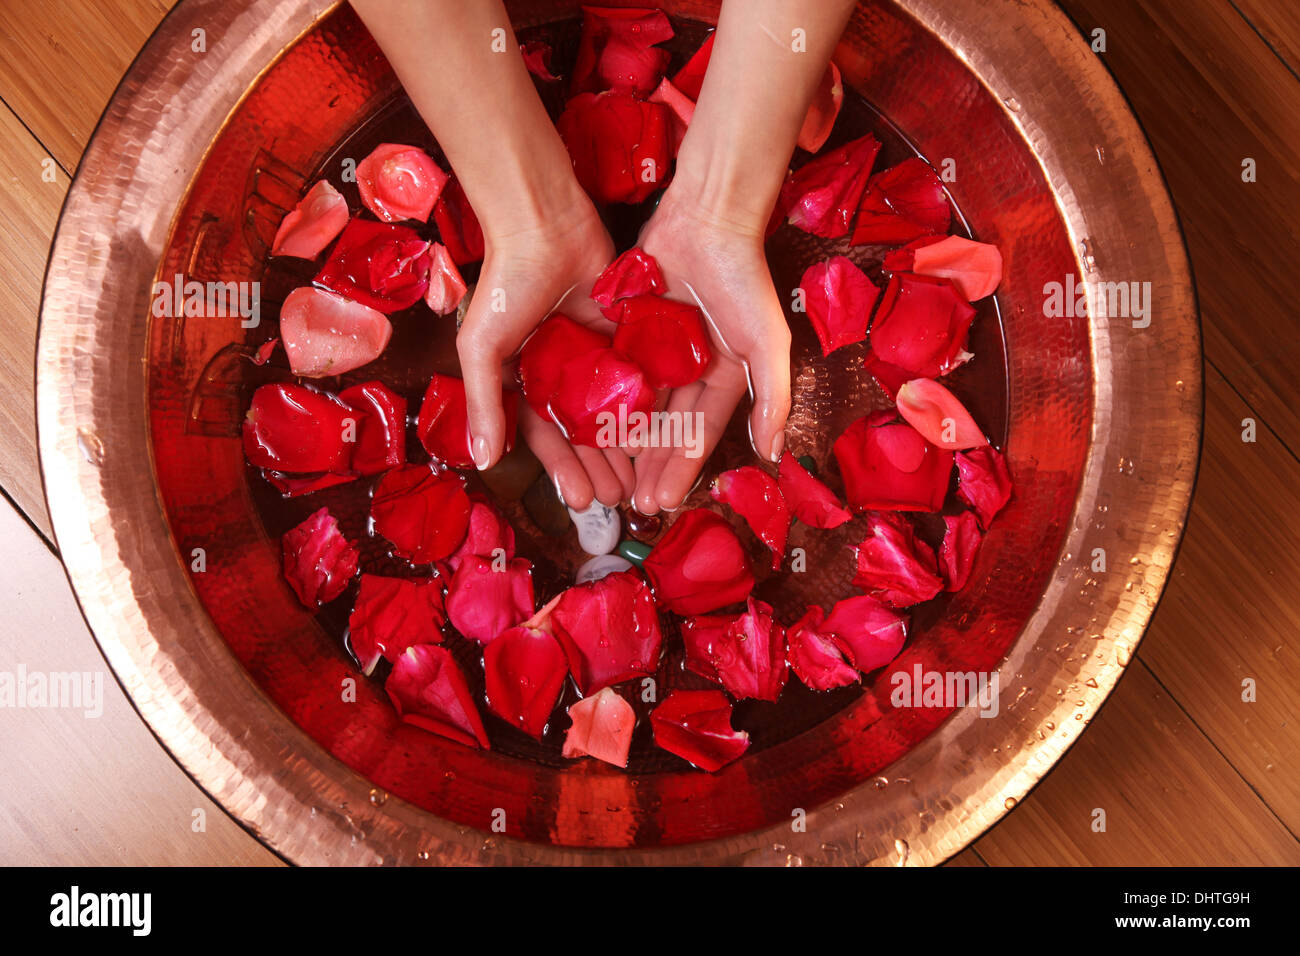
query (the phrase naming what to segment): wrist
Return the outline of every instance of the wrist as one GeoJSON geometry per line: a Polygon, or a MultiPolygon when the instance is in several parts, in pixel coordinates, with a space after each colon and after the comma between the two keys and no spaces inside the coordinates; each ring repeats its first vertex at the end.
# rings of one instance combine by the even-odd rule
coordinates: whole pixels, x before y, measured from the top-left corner
{"type": "Polygon", "coordinates": [[[788,166],[788,157],[764,155],[718,143],[715,137],[700,135],[693,142],[689,133],[682,145],[673,179],[665,195],[683,208],[693,210],[704,219],[733,231],[760,237],[764,235],[788,166]]]}

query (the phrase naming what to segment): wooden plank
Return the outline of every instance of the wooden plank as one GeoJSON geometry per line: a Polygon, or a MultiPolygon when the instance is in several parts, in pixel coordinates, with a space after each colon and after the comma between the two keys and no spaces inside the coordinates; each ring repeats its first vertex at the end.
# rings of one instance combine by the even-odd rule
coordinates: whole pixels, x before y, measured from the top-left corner
{"type": "Polygon", "coordinates": [[[1275,0],[1233,0],[1235,7],[1266,40],[1292,72],[1300,72],[1300,6],[1293,2],[1279,2],[1275,0]]]}
{"type": "Polygon", "coordinates": [[[1296,583],[1300,578],[1300,556],[1295,545],[1296,514],[1300,514],[1300,467],[1274,435],[1259,423],[1254,443],[1243,442],[1243,421],[1254,415],[1216,371],[1207,374],[1207,415],[1202,464],[1187,533],[1167,592],[1139,653],[1163,685],[1294,834],[1300,832],[1300,739],[1300,722],[1294,718],[1300,706],[1300,610],[1295,603],[1296,583]],[[1257,702],[1243,703],[1243,680],[1256,681],[1257,702]]]}
{"type": "Polygon", "coordinates": [[[38,309],[46,257],[61,205],[70,183],[67,175],[52,161],[11,110],[0,105],[0,192],[0,313],[5,316],[5,333],[0,339],[0,430],[0,485],[47,538],[52,537],[40,480],[35,433],[34,368],[38,309]]]}
{"type": "Polygon", "coordinates": [[[1011,814],[973,845],[989,866],[1024,865],[1300,865],[1300,845],[1160,686],[1145,665],[1135,662],[1086,732],[1050,774],[1011,814]],[[1105,811],[1105,832],[1093,832],[1094,810],[1105,811]]]}
{"type": "Polygon", "coordinates": [[[944,865],[952,867],[985,867],[988,865],[978,854],[972,847],[969,847],[948,860],[944,865]]]}
{"type": "Polygon", "coordinates": [[[89,695],[76,707],[0,708],[0,865],[276,865],[280,861],[238,826],[181,772],[145,727],[109,671],[81,617],[58,560],[11,506],[0,502],[0,591],[6,598],[5,614],[0,617],[0,681],[16,680],[21,667],[27,676],[26,687],[32,688],[36,674],[96,674],[102,691],[102,714],[94,717],[89,695]],[[195,830],[200,813],[205,830],[195,830]]]}
{"type": "Polygon", "coordinates": [[[1063,0],[1063,5],[1086,34],[1098,26],[1107,30],[1107,52],[1101,56],[1129,97],[1150,138],[1168,181],[1182,220],[1196,276],[1205,330],[1206,353],[1293,450],[1300,450],[1300,379],[1294,372],[1300,357],[1300,324],[1295,321],[1294,253],[1298,243],[1293,210],[1300,208],[1300,167],[1295,160],[1295,144],[1300,143],[1300,84],[1231,4],[1217,0],[1145,0],[1140,4],[1089,0],[1063,0]],[[1242,182],[1244,159],[1256,160],[1257,182],[1242,182]]]}
{"type": "Polygon", "coordinates": [[[6,0],[0,7],[0,97],[27,123],[38,138],[66,170],[72,171],[79,161],[95,125],[123,73],[169,7],[165,0],[133,0],[108,4],[87,0],[64,0],[53,5],[45,0],[6,0]]]}

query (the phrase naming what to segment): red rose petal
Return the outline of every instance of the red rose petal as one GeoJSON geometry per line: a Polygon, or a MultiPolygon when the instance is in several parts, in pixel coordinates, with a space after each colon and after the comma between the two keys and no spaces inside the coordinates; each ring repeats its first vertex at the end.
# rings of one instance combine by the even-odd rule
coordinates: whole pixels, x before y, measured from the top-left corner
{"type": "Polygon", "coordinates": [[[691,304],[652,295],[640,295],[621,300],[618,324],[613,341],[613,348],[634,359],[644,372],[647,385],[653,389],[677,388],[698,380],[710,364],[712,352],[700,309],[691,304]]]}
{"type": "Polygon", "coordinates": [[[964,450],[988,445],[987,439],[958,398],[944,386],[930,379],[923,378],[910,380],[898,390],[896,402],[899,414],[933,445],[950,450],[964,450]]]}
{"type": "Polygon", "coordinates": [[[737,616],[713,615],[698,615],[685,618],[680,622],[680,629],[685,651],[684,665],[686,669],[715,683],[722,683],[713,664],[713,644],[724,637],[728,629],[737,616]]]}
{"type": "Polygon", "coordinates": [[[587,697],[600,689],[635,677],[653,674],[658,665],[662,640],[656,608],[650,590],[637,571],[628,569],[566,590],[552,612],[550,621],[554,634],[564,649],[580,692],[587,697]]]}
{"type": "Polygon", "coordinates": [[[603,271],[592,286],[590,297],[598,304],[603,314],[613,321],[618,321],[620,310],[616,304],[621,300],[636,296],[655,295],[662,294],[666,289],[666,282],[655,259],[638,247],[633,247],[620,255],[603,271]]]}
{"type": "Polygon", "coordinates": [[[890,280],[871,328],[871,350],[884,361],[909,371],[912,377],[934,378],[948,373],[972,357],[965,350],[968,332],[975,311],[948,280],[919,276],[912,273],[898,273],[890,280]]]}
{"type": "Polygon", "coordinates": [[[866,537],[857,548],[857,570],[852,583],[892,607],[907,607],[931,599],[943,589],[943,580],[936,574],[937,564],[933,550],[916,536],[914,528],[903,519],[889,515],[874,515],[869,517],[866,537]]]}
{"type": "Polygon", "coordinates": [[[572,723],[566,734],[561,756],[568,758],[590,756],[619,767],[626,768],[631,739],[635,725],[635,713],[630,704],[611,688],[607,688],[570,706],[567,711],[572,723]]]}
{"type": "Polygon", "coordinates": [[[534,613],[534,596],[531,573],[532,563],[522,558],[514,558],[501,563],[475,555],[464,555],[460,560],[449,586],[445,604],[448,618],[453,626],[466,637],[482,643],[489,643],[500,634],[528,619],[534,613]]]}
{"type": "Polygon", "coordinates": [[[955,516],[944,515],[945,533],[939,553],[940,569],[945,582],[945,591],[960,591],[968,581],[982,540],[982,535],[975,514],[969,511],[964,511],[955,516]]]}
{"type": "Polygon", "coordinates": [[[847,257],[836,256],[807,268],[800,281],[808,316],[818,337],[824,356],[841,347],[863,341],[866,335],[871,313],[879,291],[866,275],[847,257]]]}
{"type": "Polygon", "coordinates": [[[385,143],[376,148],[356,166],[356,178],[363,204],[382,221],[391,222],[410,219],[426,223],[448,177],[424,151],[412,146],[385,143]]]}
{"type": "Polygon", "coordinates": [[[657,88],[671,58],[669,51],[647,45],[638,41],[612,37],[603,49],[597,65],[597,76],[601,88],[615,92],[645,97],[657,88]]]}
{"type": "Polygon", "coordinates": [[[991,446],[984,446],[968,452],[957,452],[956,459],[959,475],[958,494],[961,499],[976,509],[982,526],[987,529],[996,515],[1008,502],[1012,493],[1012,481],[1004,456],[991,446]]]}
{"type": "Polygon", "coordinates": [[[790,523],[790,512],[776,480],[764,471],[754,466],[743,467],[719,474],[709,491],[714,500],[726,504],[743,517],[753,532],[772,550],[772,570],[779,570],[783,559],[790,523]]]}
{"type": "Polygon", "coordinates": [[[440,643],[443,639],[442,628],[446,620],[443,605],[442,580],[438,578],[401,578],[362,573],[356,602],[349,619],[348,643],[363,672],[369,676],[381,657],[393,662],[409,647],[416,644],[440,643]]]}
{"type": "Polygon", "coordinates": [[[339,375],[367,364],[382,354],[391,336],[392,326],[382,313],[365,305],[321,289],[305,287],[290,291],[280,310],[279,328],[292,373],[305,377],[321,377],[339,375]]]}
{"type": "Polygon", "coordinates": [[[440,239],[446,246],[453,262],[460,268],[484,259],[485,243],[480,223],[458,179],[452,178],[443,189],[433,213],[440,239]]]}
{"type": "Polygon", "coordinates": [[[957,236],[948,236],[937,242],[920,245],[913,254],[912,271],[918,274],[951,280],[965,300],[972,302],[991,294],[1001,281],[1003,262],[1001,254],[995,245],[977,242],[957,236]]]}
{"type": "Polygon", "coordinates": [[[882,361],[873,351],[869,351],[863,360],[863,367],[875,380],[891,401],[895,400],[899,388],[913,377],[912,373],[895,365],[882,361]]]}
{"type": "Polygon", "coordinates": [[[267,384],[259,387],[254,393],[242,427],[243,445],[246,459],[252,466],[293,473],[348,472],[354,447],[346,441],[348,434],[357,427],[359,416],[355,410],[331,397],[296,384],[267,384]]]}
{"type": "Polygon", "coordinates": [[[400,654],[385,684],[385,688],[402,721],[468,746],[490,749],[488,738],[465,680],[451,654],[443,647],[424,644],[410,647],[400,654]]]}
{"type": "Polygon", "coordinates": [[[653,102],[662,103],[671,110],[671,155],[675,158],[680,148],[681,143],[693,118],[695,103],[674,86],[671,81],[666,78],[661,81],[649,98],[653,102]]]}
{"type": "Polygon", "coordinates": [[[636,413],[647,415],[654,409],[654,395],[640,366],[620,352],[612,349],[602,349],[578,355],[561,365],[559,381],[547,404],[547,416],[557,424],[571,444],[598,447],[602,445],[612,446],[609,429],[621,418],[628,420],[636,413]]]}
{"type": "Polygon", "coordinates": [[[585,190],[597,203],[640,203],[666,182],[670,163],[671,111],[661,103],[640,100],[628,94],[611,92],[602,94],[584,93],[572,98],[557,121],[557,128],[573,160],[575,175],[585,190]]]}
{"type": "Polygon", "coordinates": [[[687,62],[671,79],[674,86],[693,101],[698,101],[711,54],[716,33],[711,31],[705,40],[687,62]]]}
{"type": "Polygon", "coordinates": [[[889,663],[900,653],[907,637],[907,616],[889,607],[870,595],[849,597],[836,603],[821,625],[821,631],[831,639],[857,670],[865,674],[889,663]]]}
{"type": "Polygon", "coordinates": [[[557,641],[546,631],[521,625],[501,632],[485,646],[483,655],[488,709],[512,726],[537,739],[541,738],[558,701],[568,672],[567,660],[557,641]]]}
{"type": "Polygon", "coordinates": [[[330,473],[309,477],[291,476],[279,471],[267,471],[265,478],[287,498],[295,498],[356,480],[357,476],[352,474],[334,474],[330,473]]]}
{"type": "Polygon", "coordinates": [[[942,183],[931,167],[920,158],[911,158],[872,177],[862,198],[851,240],[851,244],[904,244],[922,236],[945,233],[950,225],[951,211],[942,183]]]}
{"type": "Polygon", "coordinates": [[[338,597],[356,574],[359,562],[359,549],[342,535],[337,521],[326,508],[322,508],[282,536],[283,574],[303,605],[313,609],[338,597]]]}
{"type": "Polygon", "coordinates": [[[549,418],[549,403],[558,390],[563,380],[563,367],[569,361],[584,354],[611,348],[612,342],[610,338],[576,322],[563,314],[555,313],[545,320],[526,341],[521,351],[519,365],[519,380],[526,401],[540,417],[549,418]]]}
{"type": "Polygon", "coordinates": [[[264,342],[256,348],[249,360],[257,367],[265,366],[270,359],[280,341],[278,336],[264,342]]]}
{"type": "Polygon", "coordinates": [[[811,474],[788,452],[782,455],[778,467],[777,484],[782,495],[796,518],[806,525],[821,529],[830,529],[838,527],[851,519],[851,513],[840,504],[839,500],[824,484],[811,474]]]}
{"type": "Polygon", "coordinates": [[[371,505],[373,528],[393,545],[393,553],[414,563],[425,564],[441,560],[453,553],[464,539],[469,521],[470,502],[459,476],[452,472],[436,472],[426,465],[405,465],[386,472],[376,485],[371,505]]]}
{"type": "Polygon", "coordinates": [[[658,77],[651,79],[640,70],[634,70],[623,62],[630,52],[645,51],[651,55],[660,54],[663,60],[654,71],[661,74],[667,63],[667,51],[650,50],[653,45],[671,39],[674,34],[670,21],[662,11],[657,9],[584,7],[583,29],[580,39],[570,89],[570,95],[601,91],[617,83],[623,88],[634,88],[644,94],[653,89],[658,77]],[[625,79],[620,74],[625,70],[634,74],[625,79]]]}
{"type": "Polygon", "coordinates": [[[282,220],[273,241],[272,254],[313,260],[347,225],[349,212],[346,200],[329,182],[322,180],[317,182],[282,220]]]}
{"type": "Polygon", "coordinates": [[[554,82],[560,78],[551,71],[552,46],[544,41],[531,41],[520,44],[520,52],[526,67],[531,74],[546,82],[554,82]]]}
{"type": "Polygon", "coordinates": [[[456,311],[467,292],[467,286],[449,252],[445,245],[433,242],[430,246],[430,266],[427,290],[425,294],[425,302],[433,312],[442,315],[447,315],[456,311]]]}
{"type": "Polygon", "coordinates": [[[907,423],[899,420],[893,410],[880,410],[856,421],[836,440],[833,449],[845,486],[845,493],[849,504],[855,511],[890,510],[938,512],[941,508],[949,486],[953,462],[952,453],[931,445],[907,423]]]}
{"type": "Polygon", "coordinates": [[[386,314],[409,308],[424,295],[428,287],[430,263],[430,245],[409,227],[355,218],[345,228],[329,258],[315,278],[315,282],[347,298],[386,314]]]}
{"type": "MultiPolygon", "coordinates": [[[[475,466],[471,450],[464,382],[460,379],[435,373],[431,378],[419,411],[417,422],[417,434],[423,446],[438,461],[451,468],[471,468],[475,466]]],[[[502,390],[502,400],[505,416],[505,450],[509,451],[513,446],[517,420],[518,392],[502,390]]]]}
{"type": "Polygon", "coordinates": [[[845,654],[831,636],[822,631],[821,626],[825,619],[825,612],[819,607],[813,606],[787,631],[788,645],[787,656],[791,668],[801,681],[812,690],[823,691],[859,682],[859,673],[846,659],[845,654]]]}
{"type": "Polygon", "coordinates": [[[673,690],[650,715],[656,745],[706,771],[715,772],[740,757],[749,746],[748,734],[731,727],[732,705],[721,691],[708,690],[702,691],[673,690]]]}
{"type": "Polygon", "coordinates": [[[711,663],[725,689],[736,699],[749,698],[774,701],[778,699],[787,679],[785,628],[773,618],[771,606],[751,597],[748,602],[747,610],[732,621],[725,632],[713,641],[711,663]]]}
{"type": "Polygon", "coordinates": [[[883,269],[889,273],[906,272],[914,272],[915,254],[917,249],[943,241],[950,237],[938,235],[921,237],[901,247],[887,252],[883,258],[882,263],[883,269]]]}
{"type": "Polygon", "coordinates": [[[798,147],[814,154],[826,143],[842,105],[843,97],[843,88],[840,71],[834,62],[830,62],[808,108],[797,139],[798,147]]]}
{"type": "Polygon", "coordinates": [[[475,555],[486,559],[509,560],[515,556],[515,533],[509,522],[494,506],[481,496],[471,495],[471,507],[465,539],[448,560],[450,567],[455,571],[466,556],[475,555]]]}
{"type": "Polygon", "coordinates": [[[847,235],[881,144],[869,134],[814,159],[794,172],[783,185],[777,205],[785,213],[790,223],[806,232],[825,238],[836,238],[847,235]]]}
{"type": "Polygon", "coordinates": [[[376,380],[350,387],[339,393],[339,398],[364,415],[357,427],[350,468],[361,475],[376,474],[405,463],[406,459],[406,424],[407,404],[405,399],[376,380]]]}
{"type": "Polygon", "coordinates": [[[704,614],[726,605],[745,600],[753,589],[754,579],[748,558],[732,527],[719,515],[706,509],[696,508],[680,514],[642,565],[654,588],[656,599],[664,609],[685,616],[704,614]]]}

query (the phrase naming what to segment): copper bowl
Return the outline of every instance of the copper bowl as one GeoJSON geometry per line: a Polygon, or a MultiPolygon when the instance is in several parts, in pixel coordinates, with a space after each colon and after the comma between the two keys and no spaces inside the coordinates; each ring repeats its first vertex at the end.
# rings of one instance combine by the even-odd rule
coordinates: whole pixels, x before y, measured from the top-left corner
{"type": "MultiPolygon", "coordinates": [[[[933,614],[891,669],[997,671],[1001,711],[890,708],[883,677],[825,712],[776,730],[766,745],[716,776],[648,763],[630,772],[463,749],[395,721],[378,687],[362,681],[356,704],[336,705],[338,682],[352,674],[345,652],[279,586],[275,532],[263,519],[235,436],[251,374],[243,356],[254,335],[236,320],[150,318],[156,277],[268,282],[265,245],[279,217],[323,163],[394,103],[396,80],[351,11],[321,0],[185,0],[171,12],[130,69],[99,124],[70,192],[53,246],[42,308],[37,378],[40,449],[50,511],[69,576],[100,647],[145,720],[185,769],[238,820],[285,858],[300,863],[937,863],[963,848],[1024,796],[1082,731],[1126,667],[1159,597],[1181,535],[1197,464],[1201,408],[1200,333],[1184,245],[1157,166],[1119,91],[1062,13],[1045,0],[1003,5],[976,0],[877,0],[860,4],[836,55],[847,85],[872,105],[898,143],[959,171],[949,191],[974,233],[1001,245],[1008,264],[995,313],[984,318],[986,385],[970,384],[984,420],[1005,443],[1018,493],[989,536],[972,584],[933,614]],[[1150,283],[1149,320],[1105,316],[1101,292],[1106,282],[1150,283]],[[1087,314],[1045,317],[1045,282],[1086,279],[1087,314]],[[490,812],[505,809],[506,833],[492,832],[490,812]],[[203,546],[208,569],[192,573],[191,554],[203,546]],[[194,30],[203,29],[207,52],[193,52],[194,30]]],[[[822,454],[836,415],[877,400],[809,370],[796,335],[796,415],[791,430],[822,454]]],[[[577,15],[577,2],[511,2],[516,29],[554,30],[577,15]]],[[[689,31],[716,18],[716,2],[675,0],[662,4],[689,31]]],[[[773,262],[791,262],[801,250],[776,246],[773,262]]]]}

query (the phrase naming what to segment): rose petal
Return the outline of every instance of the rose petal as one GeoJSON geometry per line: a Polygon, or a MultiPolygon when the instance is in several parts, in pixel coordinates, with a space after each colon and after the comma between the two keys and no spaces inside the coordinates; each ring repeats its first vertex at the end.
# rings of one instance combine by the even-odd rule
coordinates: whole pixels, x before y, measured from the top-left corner
{"type": "Polygon", "coordinates": [[[443,647],[423,644],[410,647],[399,655],[385,684],[385,689],[402,721],[468,746],[490,749],[488,738],[465,680],[450,653],[443,647]]]}
{"type": "Polygon", "coordinates": [[[329,182],[320,179],[283,219],[273,240],[272,255],[313,259],[339,235],[348,222],[349,212],[346,200],[329,182]]]}
{"type": "Polygon", "coordinates": [[[447,616],[453,626],[466,637],[486,644],[505,631],[527,620],[534,612],[534,596],[531,573],[532,565],[527,559],[516,558],[500,562],[475,555],[464,555],[461,559],[449,585],[446,601],[447,616]]]}
{"type": "Polygon", "coordinates": [[[409,308],[424,295],[428,287],[430,263],[430,245],[409,227],[354,218],[346,227],[330,256],[313,281],[349,299],[386,314],[409,308]]]}
{"type": "Polygon", "coordinates": [[[989,444],[986,437],[957,397],[942,385],[930,379],[913,379],[898,390],[896,402],[899,414],[932,444],[949,450],[965,450],[989,444]]]}
{"type": "Polygon", "coordinates": [[[912,271],[918,274],[951,280],[962,296],[972,302],[991,294],[1001,281],[1003,262],[1001,254],[995,245],[977,242],[958,236],[949,236],[936,243],[929,243],[918,247],[914,252],[912,271]]]}
{"type": "Polygon", "coordinates": [[[955,516],[944,515],[945,533],[939,553],[940,569],[945,582],[945,591],[960,591],[967,583],[983,538],[975,514],[969,511],[964,511],[955,516]]]}
{"type": "Polygon", "coordinates": [[[512,726],[537,739],[541,738],[558,701],[568,672],[567,659],[554,637],[546,631],[521,625],[501,632],[486,645],[483,656],[488,709],[512,726]]]}
{"type": "Polygon", "coordinates": [[[597,64],[597,77],[602,89],[644,97],[656,89],[671,58],[669,50],[648,46],[641,42],[613,36],[605,45],[597,64]]]}
{"type": "Polygon", "coordinates": [[[798,147],[815,154],[828,139],[841,108],[843,99],[843,88],[840,71],[834,62],[829,62],[819,86],[810,103],[797,139],[798,147]]]}
{"type": "Polygon", "coordinates": [[[256,348],[250,359],[254,365],[259,367],[265,366],[270,359],[280,341],[278,336],[264,342],[256,348]]]}
{"type": "Polygon", "coordinates": [[[563,368],[566,363],[581,355],[611,348],[612,342],[610,338],[576,322],[563,314],[555,313],[545,320],[527,340],[521,351],[518,371],[521,388],[527,402],[540,417],[549,418],[548,406],[563,382],[563,368]]]}
{"type": "Polygon", "coordinates": [[[824,356],[841,347],[865,340],[870,318],[879,290],[848,257],[836,256],[807,268],[800,281],[808,316],[818,337],[824,356]]]}
{"type": "Polygon", "coordinates": [[[776,480],[764,471],[754,466],[745,466],[718,475],[709,491],[713,499],[729,506],[743,517],[753,532],[771,549],[773,570],[779,570],[783,559],[790,523],[790,512],[776,480]]]}
{"type": "Polygon", "coordinates": [[[252,466],[293,473],[347,472],[351,466],[353,447],[346,439],[350,432],[356,429],[361,416],[353,409],[332,397],[299,385],[278,383],[260,386],[254,393],[242,427],[242,439],[246,459],[252,466]]]}
{"type": "Polygon", "coordinates": [[[835,442],[833,451],[845,483],[846,500],[855,511],[890,510],[936,512],[941,509],[950,483],[953,461],[951,452],[931,445],[907,423],[899,420],[894,410],[881,410],[854,422],[835,442]]]}
{"type": "Polygon", "coordinates": [[[339,398],[363,415],[356,429],[351,459],[351,470],[363,475],[376,474],[406,463],[406,424],[407,404],[405,399],[376,380],[350,387],[339,393],[339,398]]]}
{"type": "Polygon", "coordinates": [[[715,683],[721,684],[721,680],[713,664],[713,645],[723,638],[737,615],[699,615],[683,619],[679,624],[685,652],[684,665],[686,669],[715,683]]]}
{"type": "Polygon", "coordinates": [[[931,167],[923,159],[911,158],[872,177],[862,198],[851,240],[851,244],[904,244],[922,236],[946,232],[950,225],[951,209],[942,183],[931,167]]]}
{"type": "Polygon", "coordinates": [[[857,570],[852,583],[892,607],[906,607],[931,599],[943,589],[943,580],[936,574],[937,564],[933,550],[916,536],[914,528],[903,519],[896,516],[882,514],[869,516],[866,538],[857,546],[857,570]]]}
{"type": "Polygon", "coordinates": [[[466,556],[473,555],[487,559],[508,560],[515,556],[515,533],[510,523],[492,504],[479,495],[470,495],[471,506],[465,539],[447,561],[454,572],[466,556]]]}
{"type": "Polygon", "coordinates": [[[344,475],[328,473],[311,477],[292,476],[276,471],[266,471],[265,476],[268,481],[281,492],[285,498],[293,498],[302,496],[356,480],[358,476],[351,474],[344,475]]]}
{"type": "Polygon", "coordinates": [[[774,701],[778,699],[787,679],[785,628],[773,618],[771,606],[751,597],[748,601],[747,610],[732,621],[725,632],[711,642],[711,663],[725,689],[736,699],[749,698],[774,701]]]}
{"type": "Polygon", "coordinates": [[[647,415],[654,410],[654,395],[640,366],[617,350],[603,349],[578,355],[561,365],[559,382],[547,405],[547,416],[557,424],[571,444],[595,447],[612,447],[617,444],[610,435],[616,433],[618,419],[632,421],[631,415],[647,415]]]}
{"type": "Polygon", "coordinates": [[[280,310],[279,328],[292,373],[304,377],[320,377],[340,375],[369,363],[381,355],[391,338],[392,326],[383,313],[322,289],[303,287],[289,292],[280,310]]]}
{"type": "Polygon", "coordinates": [[[825,238],[836,238],[847,235],[881,144],[869,134],[812,160],[794,172],[783,185],[777,204],[792,224],[806,232],[825,238]]]}
{"type": "Polygon", "coordinates": [[[611,574],[594,581],[566,589],[552,612],[550,621],[554,634],[564,649],[579,692],[588,697],[600,689],[635,677],[652,675],[658,666],[662,637],[651,592],[638,572],[630,570],[611,574]]]}
{"type": "Polygon", "coordinates": [[[411,219],[426,223],[448,177],[425,152],[413,146],[386,143],[378,146],[356,166],[356,178],[363,204],[380,219],[387,222],[411,219]]]}
{"type": "Polygon", "coordinates": [[[831,639],[856,669],[864,674],[886,665],[900,653],[907,637],[907,617],[868,594],[844,599],[836,603],[821,625],[821,631],[831,639]]]}
{"type": "Polygon", "coordinates": [[[872,376],[891,402],[895,400],[899,388],[913,377],[912,373],[895,365],[882,361],[873,351],[869,351],[863,360],[863,368],[872,376]]]}
{"type": "Polygon", "coordinates": [[[635,296],[654,295],[662,294],[666,289],[666,282],[655,259],[638,247],[633,247],[620,255],[605,269],[593,284],[590,296],[599,306],[605,317],[617,322],[621,310],[615,305],[621,300],[635,296]]]}
{"type": "Polygon", "coordinates": [[[359,549],[342,535],[337,521],[326,508],[322,508],[282,536],[283,574],[302,604],[313,609],[338,597],[356,574],[359,562],[359,549]]]}
{"type": "Polygon", "coordinates": [[[719,515],[706,509],[696,508],[680,514],[642,565],[654,588],[656,599],[665,610],[686,616],[704,614],[726,605],[745,600],[753,588],[754,580],[748,557],[730,525],[719,515]]]}
{"type": "Polygon", "coordinates": [[[731,727],[732,705],[721,691],[711,690],[701,691],[673,690],[650,715],[656,745],[706,771],[715,772],[740,757],[749,746],[748,734],[731,727]]]}
{"type": "Polygon", "coordinates": [[[644,372],[647,385],[653,389],[676,388],[697,381],[706,370],[712,358],[712,352],[699,308],[688,303],[652,295],[639,295],[620,301],[618,324],[613,341],[614,348],[635,360],[644,372]]]}
{"type": "Polygon", "coordinates": [[[671,111],[671,156],[676,157],[685,134],[693,118],[695,103],[674,86],[670,80],[664,77],[649,97],[650,101],[665,104],[671,111]]]}
{"type": "Polygon", "coordinates": [[[859,673],[845,658],[845,653],[829,634],[823,632],[821,626],[825,619],[825,613],[820,607],[812,606],[787,632],[788,644],[787,655],[791,669],[807,687],[816,691],[824,691],[859,682],[859,673]]]}
{"type": "Polygon", "coordinates": [[[671,156],[671,110],[661,103],[640,100],[628,94],[610,92],[601,94],[583,93],[571,99],[555,124],[573,160],[575,175],[585,190],[597,203],[640,203],[666,182],[671,156]]]}
{"type": "Polygon", "coordinates": [[[572,723],[567,731],[561,755],[567,759],[590,756],[618,767],[626,768],[631,739],[635,725],[635,713],[630,704],[611,688],[607,688],[570,706],[567,711],[572,723]]]}
{"type": "Polygon", "coordinates": [[[362,573],[356,602],[349,619],[348,644],[364,674],[370,675],[381,657],[393,662],[411,645],[439,643],[443,640],[442,629],[446,621],[443,605],[442,580],[436,577],[416,579],[391,577],[362,573]]]}
{"type": "MultiPolygon", "coordinates": [[[[470,444],[464,380],[435,373],[431,378],[420,408],[417,420],[417,434],[423,446],[436,460],[451,468],[471,468],[475,466],[470,444]]],[[[505,414],[505,450],[509,451],[513,446],[517,419],[518,393],[502,389],[502,403],[505,414]]]]}
{"type": "Polygon", "coordinates": [[[777,484],[782,495],[796,518],[807,526],[823,529],[830,529],[838,527],[851,519],[851,513],[840,504],[839,500],[824,484],[811,474],[788,452],[782,455],[778,467],[777,484]]]}
{"type": "Polygon", "coordinates": [[[425,564],[441,560],[453,553],[465,538],[470,512],[470,503],[461,479],[455,472],[436,472],[426,465],[405,465],[386,472],[380,479],[374,491],[371,506],[373,529],[393,544],[393,554],[417,564],[425,564]]]}
{"type": "Polygon", "coordinates": [[[909,272],[914,272],[915,255],[916,250],[925,246],[944,241],[948,236],[933,235],[921,237],[901,247],[887,252],[882,261],[882,268],[888,273],[909,272]]]}
{"type": "Polygon", "coordinates": [[[618,83],[623,89],[634,89],[644,94],[653,89],[658,77],[650,77],[637,70],[634,76],[623,79],[619,73],[631,69],[622,62],[631,52],[646,51],[652,56],[660,54],[662,61],[653,71],[660,74],[667,64],[667,51],[650,49],[653,45],[671,39],[674,35],[671,23],[663,12],[656,9],[583,7],[583,25],[570,88],[570,95],[600,91],[618,83]]]}
{"type": "Polygon", "coordinates": [[[433,242],[430,246],[430,266],[428,284],[425,296],[425,302],[433,312],[443,315],[451,314],[456,311],[467,292],[467,286],[449,252],[446,246],[433,242]]]}
{"type": "Polygon", "coordinates": [[[443,189],[433,213],[440,239],[446,246],[453,261],[459,268],[480,261],[484,258],[485,244],[480,223],[458,179],[452,178],[443,189]]]}
{"type": "Polygon", "coordinates": [[[531,41],[520,44],[520,51],[526,67],[530,73],[545,82],[554,82],[561,78],[551,72],[552,46],[544,41],[531,41]]]}
{"type": "Polygon", "coordinates": [[[934,378],[948,373],[972,357],[966,350],[968,331],[975,312],[948,280],[920,276],[910,273],[898,273],[890,280],[871,327],[871,351],[888,363],[909,371],[912,377],[934,378]]]}
{"type": "Polygon", "coordinates": [[[674,86],[693,101],[698,101],[711,54],[716,33],[711,30],[706,39],[686,63],[671,79],[674,86]]]}
{"type": "Polygon", "coordinates": [[[958,496],[977,510],[982,527],[987,529],[996,515],[1008,502],[1012,493],[1012,480],[1003,455],[990,445],[959,453],[955,456],[959,475],[958,496]]]}

